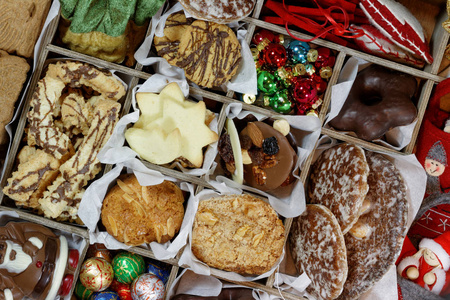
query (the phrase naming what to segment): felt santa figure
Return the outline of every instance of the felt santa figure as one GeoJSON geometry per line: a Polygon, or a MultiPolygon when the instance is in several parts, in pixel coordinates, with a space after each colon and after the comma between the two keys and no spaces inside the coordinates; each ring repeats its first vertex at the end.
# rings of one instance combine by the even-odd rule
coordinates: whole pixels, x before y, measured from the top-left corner
{"type": "Polygon", "coordinates": [[[441,187],[440,183],[439,178],[444,172],[447,165],[447,157],[446,152],[443,146],[441,141],[437,141],[430,149],[425,159],[424,166],[425,170],[427,174],[427,185],[426,194],[431,195],[435,193],[441,193],[441,187]]]}
{"type": "MultiPolygon", "coordinates": [[[[450,267],[450,231],[441,235],[434,239],[423,238],[419,244],[419,250],[413,255],[404,257],[398,262],[397,269],[398,273],[403,277],[412,281],[437,295],[447,295],[450,281],[450,273],[448,271],[450,267]]],[[[413,249],[412,243],[408,251],[404,249],[409,247],[404,245],[402,251],[404,253],[413,249]]]]}
{"type": "Polygon", "coordinates": [[[37,224],[22,222],[18,223],[14,222],[13,221],[0,228],[0,299],[11,299],[15,300],[24,299],[54,299],[58,294],[63,295],[69,293],[73,280],[73,273],[78,263],[79,254],[77,250],[73,250],[69,251],[67,241],[64,236],[56,236],[52,231],[47,228],[37,224]]]}

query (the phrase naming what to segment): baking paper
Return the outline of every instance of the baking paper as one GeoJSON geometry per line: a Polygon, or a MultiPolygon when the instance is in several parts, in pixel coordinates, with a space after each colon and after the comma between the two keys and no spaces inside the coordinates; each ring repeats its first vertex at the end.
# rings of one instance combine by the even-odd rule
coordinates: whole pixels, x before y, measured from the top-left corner
{"type": "MultiPolygon", "coordinates": [[[[168,63],[166,59],[157,56],[151,52],[151,48],[154,36],[162,37],[166,20],[170,15],[183,9],[180,3],[178,3],[163,13],[164,8],[162,8],[152,17],[151,24],[151,29],[149,34],[146,38],[143,43],[135,53],[134,57],[141,65],[152,65],[156,73],[170,77],[174,80],[185,80],[184,70],[178,67],[173,66],[168,63]]],[[[225,91],[232,90],[239,93],[257,94],[257,80],[255,64],[249,47],[245,40],[247,30],[243,29],[245,23],[241,23],[234,22],[227,25],[234,30],[241,45],[241,63],[236,75],[228,82],[220,87],[225,91]]],[[[186,11],[185,16],[189,17],[186,11]]]]}
{"type": "MultiPolygon", "coordinates": [[[[150,243],[150,247],[157,260],[164,260],[175,257],[178,252],[187,242],[187,235],[192,225],[193,220],[189,219],[190,213],[193,209],[191,204],[194,192],[194,188],[192,184],[183,182],[176,182],[176,179],[163,175],[159,172],[149,169],[140,161],[134,158],[116,165],[113,169],[91,184],[87,189],[83,197],[78,211],[78,215],[90,231],[90,243],[102,243],[109,249],[128,249],[132,247],[118,241],[106,232],[99,231],[97,225],[100,219],[102,203],[108,190],[113,186],[117,178],[122,172],[123,168],[126,167],[128,173],[133,172],[138,180],[139,184],[143,186],[156,185],[161,183],[165,180],[173,181],[177,183],[181,189],[190,193],[190,197],[187,201],[187,207],[180,230],[174,239],[164,244],[159,244],[155,242],[150,243]]],[[[142,247],[148,247],[145,243],[142,247]]]]}
{"type": "MultiPolygon", "coordinates": [[[[366,61],[358,58],[351,57],[344,66],[340,74],[337,85],[332,86],[332,92],[330,108],[324,123],[326,128],[332,128],[326,124],[338,115],[348,96],[357,74],[359,72],[371,64],[366,61]]],[[[410,124],[394,128],[388,131],[385,135],[386,141],[380,139],[372,141],[373,142],[395,150],[401,150],[410,143],[417,120],[410,124]]],[[[354,132],[339,131],[339,132],[357,137],[354,132]]]]}
{"type": "Polygon", "coordinates": [[[176,295],[181,294],[187,294],[202,297],[214,297],[218,296],[223,288],[247,288],[253,290],[253,299],[266,300],[278,299],[278,296],[271,295],[264,291],[259,289],[253,289],[248,287],[225,282],[223,282],[212,276],[200,275],[185,269],[181,273],[174,281],[171,286],[167,288],[166,300],[170,299],[176,295]]]}
{"type": "MultiPolygon", "coordinates": [[[[139,109],[137,106],[135,95],[138,92],[146,92],[159,93],[169,82],[177,82],[186,98],[189,92],[189,88],[186,81],[167,77],[167,76],[157,74],[152,76],[141,85],[138,86],[133,89],[132,98],[132,106],[134,111],[121,118],[115,127],[113,133],[108,141],[97,156],[100,162],[110,164],[119,163],[138,157],[138,154],[129,147],[125,145],[125,130],[139,119],[139,109]]],[[[184,173],[195,176],[201,176],[207,173],[211,166],[215,158],[217,150],[217,141],[208,145],[204,154],[204,156],[202,168],[190,169],[182,167],[180,163],[175,162],[170,165],[170,169],[176,167],[184,173]]],[[[217,115],[209,125],[209,128],[217,134],[218,130],[217,115]]]]}
{"type": "MultiPolygon", "coordinates": [[[[297,138],[298,147],[297,150],[298,161],[293,171],[294,175],[297,180],[292,184],[285,187],[279,188],[275,191],[264,192],[252,187],[238,184],[229,178],[219,174],[218,165],[215,161],[213,166],[206,176],[206,180],[219,191],[223,193],[230,193],[229,188],[240,190],[246,190],[263,196],[268,198],[271,205],[279,214],[287,218],[295,217],[301,214],[305,208],[305,194],[303,185],[298,174],[302,167],[307,158],[313,150],[319,137],[321,129],[320,120],[313,116],[283,116],[289,123],[291,127],[308,134],[297,138]]],[[[254,115],[259,120],[263,120],[268,117],[256,113],[245,111],[241,111],[242,107],[241,103],[231,103],[227,108],[226,113],[229,118],[236,118],[241,119],[250,114],[254,115]]],[[[291,131],[294,135],[296,131],[291,131]]]]}

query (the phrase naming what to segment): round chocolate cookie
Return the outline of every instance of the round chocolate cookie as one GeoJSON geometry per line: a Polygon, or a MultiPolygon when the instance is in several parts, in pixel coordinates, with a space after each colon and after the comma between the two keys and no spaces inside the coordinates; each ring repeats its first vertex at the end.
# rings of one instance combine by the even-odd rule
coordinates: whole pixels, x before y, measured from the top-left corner
{"type": "Polygon", "coordinates": [[[281,186],[289,178],[292,171],[295,166],[297,159],[296,153],[285,136],[271,126],[262,122],[258,121],[249,123],[240,133],[240,137],[249,136],[255,140],[255,131],[258,130],[261,134],[261,139],[262,147],[258,148],[254,147],[248,150],[252,159],[250,164],[244,164],[244,175],[245,183],[253,187],[255,187],[263,191],[273,190],[281,186]],[[264,140],[268,144],[274,137],[276,141],[276,153],[271,155],[264,152],[270,151],[264,144],[264,140]],[[256,125],[256,128],[249,126],[251,124],[256,125]],[[257,156],[261,156],[260,160],[257,156]]]}
{"type": "Polygon", "coordinates": [[[308,187],[309,203],[314,204],[321,204],[329,208],[336,217],[342,230],[343,234],[347,233],[358,219],[361,213],[360,209],[368,191],[367,177],[369,172],[369,168],[365,156],[363,149],[355,145],[344,143],[329,149],[324,152],[313,165],[308,187]]]}
{"type": "Polygon", "coordinates": [[[359,72],[344,105],[338,115],[330,121],[329,125],[338,130],[355,132],[358,137],[365,140],[370,141],[380,138],[388,131],[393,128],[410,124],[416,119],[417,114],[417,110],[411,99],[415,93],[417,85],[417,81],[413,76],[403,73],[391,70],[384,67],[373,64],[359,72]]]}
{"type": "Polygon", "coordinates": [[[230,80],[236,74],[241,58],[241,46],[235,34],[228,26],[214,23],[197,20],[188,27],[181,38],[179,46],[177,66],[183,68],[188,79],[200,86],[209,88],[220,85],[230,80]]]}
{"type": "Polygon", "coordinates": [[[201,0],[179,0],[179,1],[187,12],[195,18],[200,20],[204,20],[224,24],[240,20],[249,15],[253,9],[253,8],[257,0],[230,0],[226,1],[216,0],[209,0],[205,1],[201,0]]]}
{"type": "Polygon", "coordinates": [[[176,66],[178,61],[180,61],[178,54],[178,51],[181,37],[182,37],[186,30],[192,22],[191,18],[186,18],[183,12],[179,12],[171,15],[167,18],[165,25],[164,32],[164,36],[162,37],[154,36],[154,44],[157,51],[158,55],[166,59],[170,65],[176,66]]]}
{"type": "Polygon", "coordinates": [[[311,280],[311,284],[307,288],[308,293],[312,294],[317,299],[334,299],[340,295],[347,277],[348,270],[346,249],[343,235],[337,220],[331,211],[323,205],[310,204],[306,206],[305,212],[293,221],[289,237],[290,247],[293,258],[297,269],[299,273],[305,272],[311,280]]]}
{"type": "Polygon", "coordinates": [[[347,256],[349,268],[348,273],[348,279],[344,286],[344,290],[338,299],[357,299],[385,275],[391,267],[395,265],[396,260],[402,248],[404,238],[406,234],[407,226],[408,203],[406,196],[406,187],[401,175],[392,162],[380,155],[372,152],[365,152],[370,171],[368,178],[369,190],[366,197],[363,214],[359,218],[357,222],[345,237],[345,241],[347,249],[347,256]]]}

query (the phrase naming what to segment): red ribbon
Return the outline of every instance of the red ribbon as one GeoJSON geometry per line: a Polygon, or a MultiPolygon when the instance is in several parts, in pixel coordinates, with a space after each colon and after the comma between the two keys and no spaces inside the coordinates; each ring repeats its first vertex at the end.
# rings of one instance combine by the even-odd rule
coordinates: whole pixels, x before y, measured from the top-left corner
{"type": "MultiPolygon", "coordinates": [[[[301,9],[290,9],[285,4],[285,0],[283,0],[283,6],[281,7],[278,2],[272,0],[268,0],[265,6],[275,12],[282,20],[289,35],[293,38],[300,41],[309,42],[322,37],[342,45],[346,45],[348,42],[341,38],[355,38],[363,36],[364,32],[360,31],[356,32],[348,29],[351,21],[355,18],[352,12],[356,12],[356,6],[353,2],[351,3],[344,0],[333,1],[325,0],[321,0],[323,4],[327,2],[344,5],[346,3],[345,7],[352,13],[349,14],[342,6],[333,5],[324,10],[316,0],[313,1],[316,4],[324,22],[320,24],[311,19],[311,18],[301,14],[301,9]],[[291,34],[288,27],[289,24],[293,24],[315,35],[312,39],[302,39],[291,34]],[[343,23],[340,23],[336,20],[336,15],[338,20],[343,23]],[[334,12],[338,10],[338,14],[334,12]]],[[[271,17],[264,19],[267,21],[276,21],[271,17]]],[[[306,13],[311,13],[311,10],[306,10],[306,13]]],[[[315,13],[317,16],[317,10],[315,13]]]]}

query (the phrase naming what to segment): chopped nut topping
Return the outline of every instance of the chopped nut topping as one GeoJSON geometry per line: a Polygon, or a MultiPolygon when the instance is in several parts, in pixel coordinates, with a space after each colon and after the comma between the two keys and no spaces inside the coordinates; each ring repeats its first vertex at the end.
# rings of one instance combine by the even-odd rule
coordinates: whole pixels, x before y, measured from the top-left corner
{"type": "Polygon", "coordinates": [[[123,198],[126,202],[131,203],[136,200],[131,196],[128,194],[126,193],[122,195],[123,198]]]}
{"type": "Polygon", "coordinates": [[[253,247],[256,247],[259,243],[263,237],[264,235],[264,231],[262,231],[262,232],[258,234],[253,237],[253,247]]]}
{"type": "Polygon", "coordinates": [[[264,159],[260,166],[262,169],[266,169],[271,168],[277,165],[278,164],[278,160],[275,157],[275,155],[270,155],[264,154],[264,159]]]}
{"type": "Polygon", "coordinates": [[[260,148],[262,148],[262,146],[264,139],[263,135],[261,131],[256,124],[255,124],[251,122],[247,124],[248,134],[254,145],[260,148]]]}
{"type": "Polygon", "coordinates": [[[117,179],[117,184],[119,187],[121,189],[127,194],[133,195],[134,193],[134,191],[126,184],[121,180],[119,179],[117,179]]]}
{"type": "Polygon", "coordinates": [[[252,162],[251,157],[249,155],[248,151],[244,149],[241,149],[242,157],[242,161],[244,165],[251,164],[252,162]]]}
{"type": "Polygon", "coordinates": [[[242,240],[242,239],[246,233],[250,228],[250,226],[248,225],[244,225],[244,226],[239,228],[236,232],[234,236],[234,239],[241,240],[242,240]]]}
{"type": "Polygon", "coordinates": [[[257,184],[259,185],[263,185],[266,183],[267,175],[265,171],[258,166],[253,166],[252,169],[253,175],[257,184]]]}
{"type": "Polygon", "coordinates": [[[112,231],[113,236],[117,236],[117,226],[116,221],[113,217],[109,216],[108,215],[108,220],[110,224],[110,227],[112,231]]]}
{"type": "Polygon", "coordinates": [[[172,237],[175,235],[175,226],[174,221],[172,217],[169,217],[168,221],[167,219],[167,234],[172,237]]]}
{"type": "Polygon", "coordinates": [[[202,222],[208,225],[212,226],[216,224],[218,220],[219,219],[210,212],[203,212],[201,213],[200,213],[198,218],[200,222],[202,222]]]}

